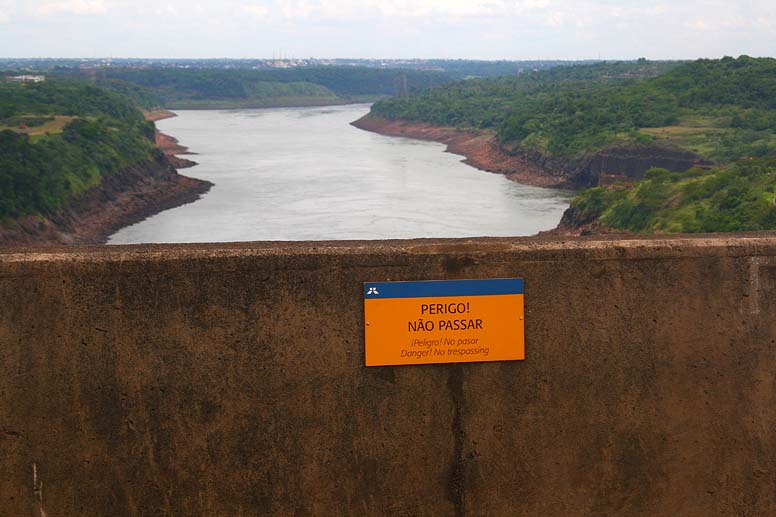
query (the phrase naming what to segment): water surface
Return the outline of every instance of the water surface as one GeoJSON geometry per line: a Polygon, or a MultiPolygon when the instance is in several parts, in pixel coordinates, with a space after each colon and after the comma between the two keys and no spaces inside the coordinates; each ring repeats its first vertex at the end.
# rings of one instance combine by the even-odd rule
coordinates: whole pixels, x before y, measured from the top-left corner
{"type": "Polygon", "coordinates": [[[531,235],[556,226],[569,201],[569,192],[519,185],[501,175],[480,171],[462,163],[462,156],[444,152],[444,144],[384,136],[360,130],[348,124],[368,112],[368,104],[332,107],[213,111],[179,111],[178,117],[158,122],[159,129],[176,137],[198,155],[191,157],[201,165],[181,172],[216,184],[200,201],[168,210],[115,233],[109,243],[214,242],[268,240],[388,239],[395,238],[499,236],[531,235]]]}

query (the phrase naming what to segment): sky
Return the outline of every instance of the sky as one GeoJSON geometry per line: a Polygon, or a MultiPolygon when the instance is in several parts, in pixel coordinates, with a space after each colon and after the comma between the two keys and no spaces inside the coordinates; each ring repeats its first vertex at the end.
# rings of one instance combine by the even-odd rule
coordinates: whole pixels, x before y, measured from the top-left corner
{"type": "Polygon", "coordinates": [[[520,59],[688,59],[729,55],[776,56],[776,0],[510,0],[24,0],[0,0],[0,57],[276,58],[417,58],[520,59]]]}

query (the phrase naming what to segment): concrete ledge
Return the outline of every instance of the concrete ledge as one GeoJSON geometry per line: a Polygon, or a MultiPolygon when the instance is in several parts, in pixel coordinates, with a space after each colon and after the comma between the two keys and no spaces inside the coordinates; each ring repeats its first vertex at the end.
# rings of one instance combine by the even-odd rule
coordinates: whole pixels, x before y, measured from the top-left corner
{"type": "Polygon", "coordinates": [[[0,515],[32,515],[181,514],[424,515],[773,514],[776,510],[776,301],[776,237],[765,233],[740,235],[639,239],[491,239],[240,244],[120,247],[7,249],[0,252],[0,515]],[[369,281],[519,277],[526,279],[526,362],[364,368],[362,282],[369,281]]]}

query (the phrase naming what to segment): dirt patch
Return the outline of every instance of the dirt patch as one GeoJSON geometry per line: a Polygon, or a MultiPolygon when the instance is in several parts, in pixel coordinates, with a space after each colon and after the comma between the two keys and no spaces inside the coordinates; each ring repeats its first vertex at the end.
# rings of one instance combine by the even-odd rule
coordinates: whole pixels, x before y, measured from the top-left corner
{"type": "Polygon", "coordinates": [[[24,123],[20,123],[18,126],[10,127],[0,127],[0,130],[5,129],[9,129],[19,134],[25,134],[29,136],[38,136],[46,134],[52,134],[61,133],[66,125],[78,117],[73,116],[55,115],[47,122],[38,126],[28,126],[24,123]]]}
{"type": "Polygon", "coordinates": [[[190,152],[186,146],[180,145],[178,140],[171,136],[157,130],[155,134],[155,143],[163,152],[168,158],[173,167],[177,169],[190,168],[199,164],[195,161],[183,158],[177,155],[189,155],[196,154],[190,152]]]}
{"type": "Polygon", "coordinates": [[[143,114],[146,120],[154,122],[170,118],[178,117],[176,116],[178,115],[173,112],[163,108],[155,108],[149,111],[143,110],[143,114]]]}
{"type": "Polygon", "coordinates": [[[189,152],[188,147],[181,145],[177,139],[171,136],[157,130],[155,138],[155,143],[166,155],[194,154],[189,152]]]}

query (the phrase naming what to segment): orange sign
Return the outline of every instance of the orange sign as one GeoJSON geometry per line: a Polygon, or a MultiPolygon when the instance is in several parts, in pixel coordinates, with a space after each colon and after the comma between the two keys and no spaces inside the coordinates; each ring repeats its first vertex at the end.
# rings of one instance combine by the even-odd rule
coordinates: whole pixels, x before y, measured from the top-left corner
{"type": "Polygon", "coordinates": [[[364,290],[366,366],[523,360],[525,356],[524,335],[524,296],[522,279],[494,279],[490,280],[468,280],[366,283],[364,290]]]}

